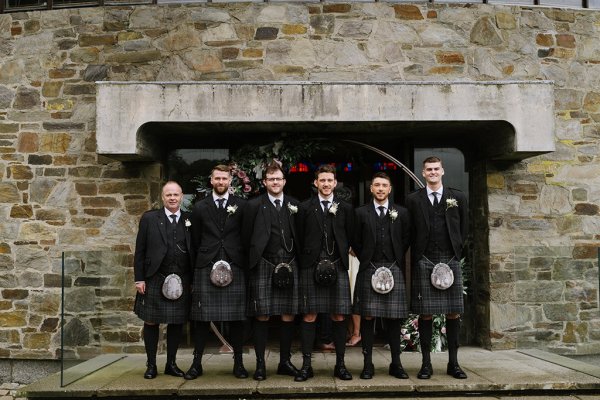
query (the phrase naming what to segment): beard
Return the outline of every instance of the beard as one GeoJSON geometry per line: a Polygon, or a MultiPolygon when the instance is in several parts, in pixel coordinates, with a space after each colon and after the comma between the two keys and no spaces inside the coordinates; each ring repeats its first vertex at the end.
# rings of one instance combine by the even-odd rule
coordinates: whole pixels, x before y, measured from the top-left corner
{"type": "Polygon", "coordinates": [[[221,196],[227,193],[227,192],[229,188],[225,186],[215,186],[214,185],[213,190],[217,195],[221,196]]]}

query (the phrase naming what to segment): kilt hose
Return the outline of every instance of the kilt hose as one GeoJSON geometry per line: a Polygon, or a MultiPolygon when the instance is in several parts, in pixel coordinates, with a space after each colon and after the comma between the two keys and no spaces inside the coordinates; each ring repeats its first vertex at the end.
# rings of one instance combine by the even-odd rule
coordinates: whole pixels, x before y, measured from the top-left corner
{"type": "Polygon", "coordinates": [[[248,293],[247,316],[266,316],[288,314],[294,315],[298,313],[298,301],[299,297],[298,290],[298,281],[299,277],[297,264],[295,260],[288,262],[292,268],[294,278],[292,287],[283,289],[275,287],[272,282],[272,274],[277,264],[274,264],[262,258],[260,262],[250,271],[248,279],[248,293]]]}
{"type": "Polygon", "coordinates": [[[233,274],[233,280],[227,287],[217,287],[212,284],[210,278],[210,273],[212,269],[212,265],[202,268],[194,270],[194,280],[193,284],[190,320],[197,321],[238,321],[246,319],[246,283],[244,271],[235,264],[230,263],[233,274]]]}
{"type": "Polygon", "coordinates": [[[461,268],[459,261],[452,255],[446,255],[437,253],[427,258],[423,257],[413,266],[412,273],[411,312],[415,314],[439,314],[464,313],[462,278],[461,268]],[[441,290],[434,287],[431,283],[431,274],[435,264],[440,262],[445,263],[449,265],[454,275],[454,282],[451,287],[445,290],[441,290]]]}
{"type": "Polygon", "coordinates": [[[408,317],[409,312],[404,275],[400,270],[396,263],[373,263],[367,268],[360,271],[357,276],[354,297],[353,314],[357,314],[365,317],[379,317],[393,319],[399,319],[408,317]],[[372,287],[371,282],[371,278],[376,269],[383,266],[390,268],[394,279],[394,286],[392,290],[385,294],[377,293],[372,287]]]}
{"type": "Polygon", "coordinates": [[[300,270],[300,283],[299,287],[300,297],[300,303],[299,308],[301,313],[305,314],[314,313],[323,313],[347,315],[351,313],[352,306],[351,301],[350,288],[348,272],[339,259],[333,262],[337,270],[337,278],[336,283],[328,287],[317,284],[314,278],[316,264],[308,268],[304,268],[300,270]]]}
{"type": "Polygon", "coordinates": [[[134,313],[141,319],[146,322],[159,324],[163,323],[168,324],[182,324],[187,322],[189,317],[189,307],[191,294],[190,281],[188,277],[180,275],[183,286],[183,294],[178,300],[170,300],[165,298],[162,293],[162,286],[166,275],[160,273],[156,273],[146,281],[146,293],[143,295],[137,292],[134,307],[134,313]]]}

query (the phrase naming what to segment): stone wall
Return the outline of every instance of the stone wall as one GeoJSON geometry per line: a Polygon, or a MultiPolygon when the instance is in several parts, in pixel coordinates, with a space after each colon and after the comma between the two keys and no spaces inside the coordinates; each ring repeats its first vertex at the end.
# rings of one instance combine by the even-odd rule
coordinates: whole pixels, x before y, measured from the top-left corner
{"type": "Polygon", "coordinates": [[[94,295],[105,310],[117,309],[116,317],[72,322],[73,340],[89,341],[76,356],[113,351],[139,351],[139,323],[127,315],[133,292],[127,281],[139,215],[156,200],[163,172],[160,163],[121,163],[96,154],[95,130],[96,116],[96,81],[277,80],[337,81],[526,80],[546,79],[555,80],[556,152],[517,163],[477,162],[469,165],[479,166],[472,210],[478,233],[473,266],[480,281],[476,289],[479,341],[494,348],[544,346],[558,352],[592,352],[600,350],[597,258],[600,186],[598,151],[600,132],[600,12],[511,6],[371,3],[265,4],[236,3],[90,8],[0,14],[0,358],[55,358],[59,349],[61,253],[79,254],[68,267],[70,291],[81,299],[94,295]],[[88,257],[117,253],[119,270],[85,275],[88,257]],[[103,332],[94,328],[98,321],[106,325],[103,332]]]}

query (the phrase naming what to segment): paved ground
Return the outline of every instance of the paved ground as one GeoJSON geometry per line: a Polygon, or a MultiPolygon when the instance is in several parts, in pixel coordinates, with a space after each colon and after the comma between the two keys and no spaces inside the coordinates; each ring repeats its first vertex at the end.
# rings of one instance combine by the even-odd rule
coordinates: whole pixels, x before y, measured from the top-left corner
{"type": "MultiPolygon", "coordinates": [[[[64,375],[65,380],[74,382],[60,388],[60,374],[52,375],[22,389],[19,395],[33,399],[64,397],[74,398],[105,397],[134,399],[187,397],[192,398],[265,398],[367,398],[397,397],[420,399],[436,397],[449,400],[467,398],[513,400],[523,398],[530,400],[545,399],[600,399],[600,367],[575,360],[535,350],[527,351],[508,350],[492,352],[478,348],[468,347],[460,350],[459,357],[463,368],[470,377],[465,380],[456,380],[444,374],[448,355],[444,353],[432,354],[434,376],[429,380],[415,379],[420,365],[420,353],[404,353],[401,359],[411,379],[399,380],[388,375],[389,354],[382,348],[376,349],[374,356],[376,375],[373,380],[362,380],[358,378],[362,365],[362,355],[359,348],[348,348],[346,364],[356,377],[351,381],[341,381],[331,377],[336,355],[329,353],[315,353],[313,363],[316,377],[304,383],[295,383],[292,378],[274,375],[279,354],[270,351],[267,361],[269,378],[261,383],[250,379],[236,379],[231,374],[232,358],[230,354],[207,354],[203,363],[205,375],[192,381],[160,374],[155,380],[146,380],[142,377],[145,368],[143,356],[110,355],[82,364],[67,371],[64,375]],[[101,364],[109,364],[95,371],[101,364]]],[[[183,369],[188,369],[192,354],[181,354],[177,364],[183,369]]],[[[254,367],[254,356],[251,349],[244,357],[246,366],[251,374],[254,367]]],[[[300,365],[300,354],[293,357],[294,364],[300,365]]],[[[165,358],[159,358],[160,372],[165,358]]]]}

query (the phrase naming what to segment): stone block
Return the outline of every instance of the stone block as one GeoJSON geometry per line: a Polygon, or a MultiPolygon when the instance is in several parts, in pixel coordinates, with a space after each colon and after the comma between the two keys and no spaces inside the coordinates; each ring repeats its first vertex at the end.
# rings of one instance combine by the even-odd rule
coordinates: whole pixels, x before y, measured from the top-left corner
{"type": "MultiPolygon", "coordinates": [[[[100,228],[103,224],[103,220],[98,218],[80,217],[72,217],[71,222],[75,227],[90,228],[100,228]]],[[[76,235],[81,235],[81,232],[73,232],[73,236],[76,237],[76,235]]]]}
{"type": "Polygon", "coordinates": [[[513,30],[517,28],[517,22],[514,15],[510,13],[501,12],[497,12],[499,13],[496,13],[496,24],[499,29],[513,30]]]}
{"type": "Polygon", "coordinates": [[[58,98],[56,99],[51,99],[46,102],[46,110],[51,111],[59,111],[72,110],[74,106],[75,102],[71,99],[65,98],[58,98]]]}
{"type": "Polygon", "coordinates": [[[19,131],[19,125],[14,123],[10,123],[0,122],[0,134],[11,133],[15,133],[19,131]]]}
{"type": "MultiPolygon", "coordinates": [[[[112,213],[112,209],[94,208],[84,208],[83,210],[84,214],[92,216],[101,217],[107,217],[112,213]]],[[[128,205],[127,207],[128,202],[126,200],[126,209],[128,209],[128,205]]]]}
{"type": "Polygon", "coordinates": [[[563,343],[578,343],[583,342],[587,339],[588,335],[588,326],[586,322],[579,323],[570,321],[566,323],[562,339],[563,343]]]}
{"type": "Polygon", "coordinates": [[[551,321],[576,321],[578,318],[578,314],[579,310],[576,304],[570,303],[564,304],[543,304],[542,307],[545,317],[551,321]]]}
{"type": "Polygon", "coordinates": [[[108,65],[88,65],[83,73],[83,77],[84,81],[94,82],[95,81],[101,81],[106,79],[108,75],[109,69],[108,65]]]}
{"type": "Polygon", "coordinates": [[[261,27],[257,28],[256,33],[254,37],[255,40],[272,40],[276,39],[279,31],[279,29],[275,27],[261,27]]]}
{"type": "Polygon", "coordinates": [[[61,89],[63,85],[63,82],[59,81],[48,81],[43,83],[42,90],[42,96],[47,97],[58,97],[60,94],[61,89]]]}
{"type": "Polygon", "coordinates": [[[21,197],[19,191],[14,183],[10,183],[0,182],[0,203],[17,203],[21,202],[21,197]]]}
{"type": "Polygon", "coordinates": [[[64,342],[66,346],[87,346],[90,342],[90,331],[88,327],[77,318],[74,318],[67,322],[64,328],[64,342]]]}
{"type": "Polygon", "coordinates": [[[102,172],[102,168],[97,166],[86,166],[84,167],[75,167],[69,168],[69,176],[75,177],[86,178],[99,178],[102,172]]]}
{"type": "Polygon", "coordinates": [[[7,170],[7,177],[16,180],[28,180],[33,178],[33,173],[30,167],[26,165],[10,165],[7,170]]]}
{"type": "Polygon", "coordinates": [[[301,24],[283,24],[282,28],[281,30],[283,34],[288,35],[302,35],[307,33],[307,28],[305,25],[301,24]]]}
{"type": "MultiPolygon", "coordinates": [[[[30,202],[44,204],[48,198],[53,189],[57,186],[58,182],[54,179],[40,178],[36,178],[31,182],[30,189],[30,202]]],[[[0,190],[0,199],[1,197],[2,190],[0,190]]],[[[0,189],[2,188],[0,183],[0,189]]]]}
{"type": "Polygon", "coordinates": [[[264,50],[259,48],[251,48],[249,49],[244,49],[242,52],[242,57],[247,58],[262,58],[264,54],[264,50]]]}
{"type": "Polygon", "coordinates": [[[17,90],[13,106],[15,109],[22,110],[27,110],[39,107],[41,105],[40,100],[40,94],[38,90],[34,88],[20,86],[17,90]]]}
{"type": "Polygon", "coordinates": [[[1,294],[2,292],[2,297],[3,299],[14,300],[22,300],[28,298],[29,294],[29,291],[25,289],[2,289],[1,294]]]}
{"type": "Polygon", "coordinates": [[[43,332],[57,332],[59,319],[57,318],[45,318],[42,323],[40,327],[40,331],[43,332]]]}
{"type": "Polygon", "coordinates": [[[9,244],[4,242],[0,242],[0,254],[11,254],[11,249],[9,244]]]}
{"type": "Polygon", "coordinates": [[[314,31],[314,33],[320,35],[324,35],[331,34],[335,26],[335,20],[333,15],[325,15],[320,14],[316,15],[310,15],[310,25],[314,31]]]}
{"type": "Polygon", "coordinates": [[[102,183],[98,185],[98,194],[148,194],[149,191],[147,183],[143,182],[127,181],[129,182],[112,182],[102,183]]]}
{"type": "Polygon", "coordinates": [[[98,187],[96,183],[92,183],[76,182],[75,185],[75,189],[79,195],[84,196],[94,196],[99,193],[98,192],[98,187]]]}
{"type": "Polygon", "coordinates": [[[40,138],[40,151],[51,153],[65,153],[69,148],[72,139],[70,134],[66,133],[43,133],[40,138]]]}
{"type": "Polygon", "coordinates": [[[474,44],[485,46],[497,46],[502,45],[503,41],[502,37],[488,17],[482,17],[475,23],[470,33],[470,42],[474,44]]]}
{"type": "Polygon", "coordinates": [[[596,113],[600,112],[600,92],[589,92],[585,95],[583,107],[585,111],[590,112],[596,113]]]}
{"type": "Polygon", "coordinates": [[[48,73],[49,78],[54,79],[66,79],[71,78],[75,76],[76,72],[74,69],[68,68],[56,68],[54,69],[50,69],[48,73]]]}
{"type": "Polygon", "coordinates": [[[517,301],[522,302],[541,303],[556,302],[561,300],[564,287],[564,283],[551,281],[542,281],[538,282],[534,281],[519,281],[515,287],[515,293],[517,301]]]}
{"type": "Polygon", "coordinates": [[[394,10],[396,19],[407,20],[420,20],[424,19],[420,9],[418,6],[407,4],[394,4],[394,10]]]}
{"type": "Polygon", "coordinates": [[[30,154],[28,157],[28,164],[33,166],[34,165],[51,165],[52,163],[52,156],[48,155],[42,155],[30,154]]]}
{"type": "Polygon", "coordinates": [[[438,63],[443,64],[464,64],[465,62],[463,54],[459,52],[438,51],[435,55],[438,63]]]}
{"type": "Polygon", "coordinates": [[[552,35],[550,34],[546,34],[540,33],[536,35],[536,44],[540,46],[549,47],[553,46],[554,44],[554,39],[552,35]]]}
{"type": "Polygon", "coordinates": [[[156,50],[144,50],[142,51],[134,51],[122,53],[110,53],[106,55],[106,61],[110,63],[126,64],[133,63],[147,63],[153,61],[159,61],[161,57],[160,51],[156,50]]]}
{"type": "Polygon", "coordinates": [[[73,131],[73,130],[77,131],[81,131],[85,129],[85,123],[67,122],[43,122],[42,126],[45,130],[50,131],[73,131]]]}
{"type": "Polygon", "coordinates": [[[81,202],[82,206],[87,207],[110,208],[117,208],[120,206],[120,202],[116,199],[112,197],[105,197],[96,196],[92,197],[82,197],[81,202]]]}
{"type": "Polygon", "coordinates": [[[35,209],[35,216],[38,221],[39,220],[44,221],[48,223],[53,222],[61,222],[63,225],[66,220],[66,216],[64,211],[55,209],[35,209]]]}
{"type": "Polygon", "coordinates": [[[0,313],[0,326],[4,328],[17,327],[23,327],[27,326],[26,315],[28,314],[24,311],[5,311],[0,313]]]}
{"type": "Polygon", "coordinates": [[[27,219],[32,217],[33,215],[33,210],[31,205],[14,205],[11,207],[10,216],[12,218],[23,218],[27,219]]]}
{"type": "MultiPolygon", "coordinates": [[[[44,282],[44,287],[49,288],[59,288],[63,286],[63,284],[62,275],[58,274],[44,274],[43,278],[44,282]]],[[[65,276],[65,287],[70,287],[71,277],[69,276],[65,276]]]]}
{"type": "Polygon", "coordinates": [[[585,259],[597,259],[598,253],[598,245],[587,245],[583,244],[581,245],[576,245],[573,249],[572,254],[573,258],[578,260],[585,259]]]}
{"type": "Polygon", "coordinates": [[[79,37],[79,46],[82,47],[97,46],[101,46],[112,45],[117,43],[117,37],[113,34],[104,34],[98,35],[80,34],[79,37]]]}
{"type": "Polygon", "coordinates": [[[588,215],[593,216],[598,214],[599,209],[600,209],[598,205],[589,203],[578,203],[577,205],[576,203],[574,210],[576,215],[588,215]]]}
{"type": "Polygon", "coordinates": [[[63,91],[63,95],[95,95],[95,84],[90,84],[86,83],[84,84],[66,84],[63,91]]]}
{"type": "Polygon", "coordinates": [[[56,239],[56,233],[55,229],[42,222],[26,222],[21,225],[18,236],[18,240],[31,241],[48,240],[52,240],[56,239]]]}

